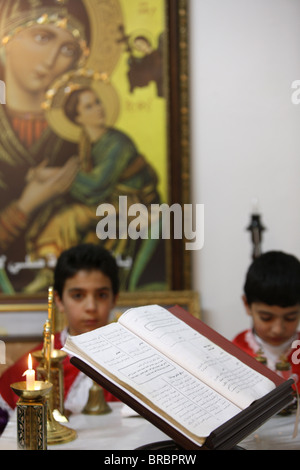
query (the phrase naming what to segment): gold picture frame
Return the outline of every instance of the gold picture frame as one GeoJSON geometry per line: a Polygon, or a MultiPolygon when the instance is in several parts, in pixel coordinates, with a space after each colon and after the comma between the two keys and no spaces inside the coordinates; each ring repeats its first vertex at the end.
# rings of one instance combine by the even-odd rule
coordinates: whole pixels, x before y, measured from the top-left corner
{"type": "MultiPolygon", "coordinates": [[[[44,300],[40,299],[39,302],[29,304],[20,300],[16,303],[12,299],[8,299],[6,304],[0,305],[0,340],[7,342],[30,342],[42,340],[43,328],[43,324],[47,317],[48,308],[46,295],[44,300]],[[4,332],[3,324],[1,321],[1,315],[4,317],[10,316],[10,322],[15,323],[13,319],[14,317],[18,318],[18,329],[22,322],[28,324],[29,318],[32,325],[35,324],[34,333],[21,334],[13,333],[9,331],[4,332]]],[[[123,312],[130,308],[155,304],[168,308],[177,305],[183,308],[196,318],[201,318],[201,313],[199,296],[198,292],[190,290],[185,290],[181,291],[169,291],[137,293],[128,293],[124,292],[119,294],[116,306],[111,315],[111,321],[115,321],[123,312]]],[[[63,316],[56,310],[55,321],[55,327],[56,331],[61,331],[65,326],[65,321],[63,316]]]]}
{"type": "Polygon", "coordinates": [[[190,290],[184,290],[182,291],[166,291],[156,292],[134,293],[121,293],[117,302],[117,309],[127,309],[133,307],[156,304],[168,308],[172,306],[177,305],[183,308],[196,318],[201,318],[200,304],[198,292],[190,290]]]}
{"type": "MultiPolygon", "coordinates": [[[[189,157],[190,150],[189,137],[189,124],[188,35],[188,0],[161,0],[158,8],[165,12],[165,31],[167,39],[166,44],[167,53],[165,57],[164,71],[166,75],[167,89],[166,137],[167,143],[167,164],[168,182],[165,191],[168,198],[167,202],[169,206],[176,204],[183,206],[190,203],[190,190],[189,157]]],[[[172,232],[166,248],[166,276],[168,283],[165,291],[189,291],[191,287],[191,252],[185,249],[185,239],[174,239],[172,232]]],[[[18,285],[15,290],[8,292],[0,289],[0,312],[9,311],[14,312],[18,309],[24,309],[24,311],[38,312],[43,304],[43,294],[23,294],[22,288],[18,285]]],[[[151,2],[139,2],[139,8],[146,15],[153,14],[149,10],[151,2]]],[[[138,29],[138,23],[135,18],[129,18],[128,27],[130,32],[138,29]]],[[[0,279],[2,274],[5,279],[6,261],[2,259],[0,269],[0,279]]],[[[154,269],[152,279],[156,282],[155,273],[160,273],[161,265],[153,263],[154,269]]],[[[89,6],[95,0],[83,0],[89,6]]],[[[103,34],[97,26],[97,21],[92,25],[103,34]]],[[[20,188],[20,184],[11,184],[12,188],[16,186],[20,188]]],[[[160,286],[158,286],[155,295],[160,291],[160,286]]],[[[134,289],[129,294],[135,295],[134,289]]],[[[0,203],[0,216],[2,208],[0,203]]],[[[28,275],[25,271],[24,278],[28,275]]],[[[96,2],[98,6],[102,2],[96,2]]],[[[8,134],[3,131],[3,135],[8,134]]],[[[4,279],[3,284],[7,283],[4,279]]]]}

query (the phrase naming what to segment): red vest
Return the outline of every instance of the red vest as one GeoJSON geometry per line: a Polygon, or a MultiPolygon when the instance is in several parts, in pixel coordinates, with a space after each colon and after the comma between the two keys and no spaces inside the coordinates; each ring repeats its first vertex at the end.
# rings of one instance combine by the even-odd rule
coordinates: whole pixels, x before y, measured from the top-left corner
{"type": "MultiPolygon", "coordinates": [[[[297,345],[296,349],[291,349],[288,354],[287,359],[291,365],[291,374],[294,374],[298,376],[297,386],[299,393],[300,391],[300,346],[297,345]],[[298,348],[299,352],[297,353],[298,348]]],[[[254,358],[256,356],[257,350],[253,349],[253,345],[247,341],[247,336],[250,330],[246,330],[239,334],[234,338],[233,343],[254,358]]],[[[300,338],[300,332],[298,332],[296,338],[299,342],[300,338]]],[[[257,349],[259,349],[259,345],[257,345],[257,349]]]]}

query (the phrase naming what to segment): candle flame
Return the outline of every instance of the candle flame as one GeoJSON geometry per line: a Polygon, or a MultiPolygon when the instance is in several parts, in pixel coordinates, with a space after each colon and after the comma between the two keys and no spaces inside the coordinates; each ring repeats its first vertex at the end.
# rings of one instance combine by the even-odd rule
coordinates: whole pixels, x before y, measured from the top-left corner
{"type": "Polygon", "coordinates": [[[32,370],[32,358],[31,354],[29,354],[28,359],[28,369],[31,370],[32,370]]]}

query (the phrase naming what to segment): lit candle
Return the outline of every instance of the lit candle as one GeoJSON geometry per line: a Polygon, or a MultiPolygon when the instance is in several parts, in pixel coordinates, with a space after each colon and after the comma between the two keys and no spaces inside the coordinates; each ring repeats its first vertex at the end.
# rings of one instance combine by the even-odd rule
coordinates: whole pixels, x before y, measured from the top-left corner
{"type": "Polygon", "coordinates": [[[29,390],[34,390],[35,380],[35,372],[32,368],[32,359],[31,354],[29,354],[28,359],[28,370],[24,372],[23,376],[26,375],[26,389],[29,390]]]}

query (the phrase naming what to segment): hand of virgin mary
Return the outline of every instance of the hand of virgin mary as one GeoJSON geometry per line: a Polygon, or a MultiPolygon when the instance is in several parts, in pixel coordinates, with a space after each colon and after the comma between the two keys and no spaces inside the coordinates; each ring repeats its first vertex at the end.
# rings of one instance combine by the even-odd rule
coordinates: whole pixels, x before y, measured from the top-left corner
{"type": "Polygon", "coordinates": [[[75,178],[79,168],[79,161],[77,157],[73,156],[67,161],[63,167],[47,167],[47,162],[43,161],[40,165],[33,169],[29,170],[26,178],[27,182],[26,186],[18,202],[19,209],[28,216],[32,214],[34,211],[58,196],[67,193],[75,178]]]}

